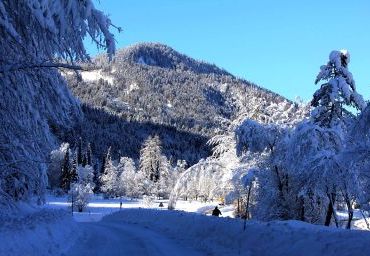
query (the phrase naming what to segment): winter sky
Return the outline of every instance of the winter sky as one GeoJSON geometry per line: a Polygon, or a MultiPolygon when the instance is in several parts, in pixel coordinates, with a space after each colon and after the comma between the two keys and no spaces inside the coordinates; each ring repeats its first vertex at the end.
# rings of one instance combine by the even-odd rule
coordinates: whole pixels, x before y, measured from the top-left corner
{"type": "MultiPolygon", "coordinates": [[[[262,0],[258,1],[244,0],[130,0],[123,1],[112,0],[94,0],[96,7],[108,14],[116,25],[122,27],[124,31],[116,36],[118,48],[139,42],[158,42],[166,44],[191,57],[213,63],[240,77],[244,78],[292,99],[298,96],[309,101],[316,88],[314,81],[320,66],[326,63],[330,50],[347,48],[351,54],[350,70],[354,75],[359,93],[363,94],[366,99],[370,99],[370,0],[347,1],[343,0],[304,0],[300,1],[292,0],[262,0]]],[[[91,45],[87,46],[92,56],[98,51],[91,45]]]]}

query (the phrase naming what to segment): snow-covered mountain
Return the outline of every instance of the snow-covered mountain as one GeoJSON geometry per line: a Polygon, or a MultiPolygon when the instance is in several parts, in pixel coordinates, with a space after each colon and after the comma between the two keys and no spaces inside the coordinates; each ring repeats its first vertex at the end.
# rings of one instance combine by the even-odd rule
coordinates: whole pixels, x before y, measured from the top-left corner
{"type": "Polygon", "coordinates": [[[247,117],[267,123],[287,123],[296,113],[298,106],[281,96],[247,81],[236,77],[214,65],[192,59],[164,45],[155,43],[142,43],[119,50],[113,61],[109,62],[105,55],[99,56],[93,60],[93,64],[86,65],[87,71],[82,71],[80,79],[71,73],[66,76],[74,94],[90,107],[98,107],[120,116],[123,119],[130,122],[147,123],[174,128],[178,131],[187,132],[208,137],[224,132],[232,121],[241,116],[247,117]]]}

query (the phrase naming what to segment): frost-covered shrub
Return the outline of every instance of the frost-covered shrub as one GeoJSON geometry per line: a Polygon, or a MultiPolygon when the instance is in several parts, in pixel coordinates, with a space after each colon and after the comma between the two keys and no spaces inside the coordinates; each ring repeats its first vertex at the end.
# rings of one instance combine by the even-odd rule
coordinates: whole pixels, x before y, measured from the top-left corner
{"type": "Polygon", "coordinates": [[[77,209],[81,213],[86,207],[91,199],[91,198],[93,194],[92,186],[90,184],[74,183],[73,183],[69,192],[69,200],[72,204],[73,205],[73,209],[77,209]]]}

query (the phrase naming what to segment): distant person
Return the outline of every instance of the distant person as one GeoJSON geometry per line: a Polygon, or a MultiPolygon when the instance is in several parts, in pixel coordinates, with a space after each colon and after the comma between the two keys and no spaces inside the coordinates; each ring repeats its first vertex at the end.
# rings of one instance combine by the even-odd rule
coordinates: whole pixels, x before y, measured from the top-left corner
{"type": "Polygon", "coordinates": [[[122,201],[120,201],[120,211],[122,208],[122,201]]]}
{"type": "Polygon", "coordinates": [[[222,215],[221,211],[219,210],[217,206],[216,206],[214,210],[212,212],[212,216],[216,216],[219,217],[217,216],[222,215]]]}

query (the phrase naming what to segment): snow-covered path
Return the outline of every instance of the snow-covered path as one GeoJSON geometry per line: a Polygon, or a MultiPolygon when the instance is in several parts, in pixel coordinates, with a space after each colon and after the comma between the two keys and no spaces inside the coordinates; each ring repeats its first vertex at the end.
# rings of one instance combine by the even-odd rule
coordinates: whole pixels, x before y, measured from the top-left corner
{"type": "Polygon", "coordinates": [[[174,240],[139,225],[129,224],[121,222],[103,219],[101,222],[83,223],[79,223],[84,230],[86,235],[74,245],[66,255],[108,255],[112,256],[117,255],[151,255],[155,256],[160,255],[164,256],[183,255],[205,255],[194,249],[181,245],[174,240]]]}

